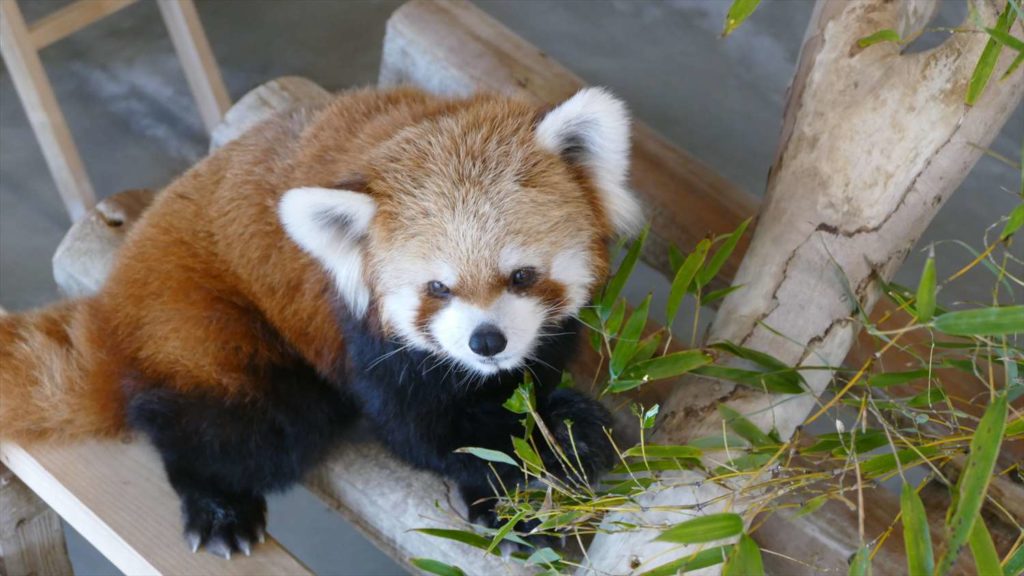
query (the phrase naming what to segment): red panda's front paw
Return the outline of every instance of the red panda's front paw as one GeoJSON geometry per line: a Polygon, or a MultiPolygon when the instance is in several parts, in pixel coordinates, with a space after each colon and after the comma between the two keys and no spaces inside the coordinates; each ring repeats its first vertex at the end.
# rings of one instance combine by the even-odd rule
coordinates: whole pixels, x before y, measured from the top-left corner
{"type": "Polygon", "coordinates": [[[552,393],[541,408],[541,414],[570,464],[566,464],[550,450],[541,450],[548,471],[559,475],[575,477],[582,475],[587,483],[597,483],[598,476],[613,466],[617,456],[609,437],[612,421],[610,413],[600,402],[571,389],[560,388],[552,393]],[[582,464],[582,470],[577,469],[582,464]]]}
{"type": "Polygon", "coordinates": [[[185,524],[185,536],[186,543],[194,554],[202,546],[210,553],[229,560],[233,553],[239,552],[249,556],[254,544],[265,540],[266,510],[266,502],[262,496],[199,496],[193,495],[184,498],[182,502],[185,524]]]}

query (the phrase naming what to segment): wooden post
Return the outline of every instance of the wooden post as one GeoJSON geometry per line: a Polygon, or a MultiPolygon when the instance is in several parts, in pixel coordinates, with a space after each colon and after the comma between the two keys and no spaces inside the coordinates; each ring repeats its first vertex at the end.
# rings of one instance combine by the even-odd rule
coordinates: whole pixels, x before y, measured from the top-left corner
{"type": "MultiPolygon", "coordinates": [[[[711,341],[726,340],[773,355],[788,364],[840,366],[857,334],[856,305],[869,313],[879,296],[878,279],[889,281],[943,202],[952,194],[1024,96],[1024,73],[991,84],[975,107],[964,105],[965,89],[988,37],[984,34],[956,34],[934,50],[904,55],[894,42],[859,48],[857,40],[884,28],[896,29],[903,38],[926,25],[936,4],[885,0],[819,0],[812,16],[786,110],[781,141],[755,235],[734,281],[745,288],[725,298],[711,331],[711,341]]],[[[737,495],[739,486],[705,482],[697,472],[667,473],[638,500],[638,512],[611,515],[606,522],[628,522],[652,528],[617,534],[598,534],[588,552],[588,564],[581,573],[629,574],[693,554],[698,548],[653,541],[660,528],[698,515],[723,511],[744,512],[760,494],[737,495]]],[[[805,419],[833,375],[821,370],[804,372],[810,393],[782,398],[708,378],[690,377],[662,404],[663,419],[652,442],[674,444],[710,434],[721,434],[722,422],[716,406],[726,403],[767,431],[774,427],[786,439],[805,419]]],[[[1003,2],[972,0],[971,5],[991,27],[1003,2]]],[[[997,69],[1004,70],[1013,56],[1004,53],[997,69]]]]}
{"type": "Polygon", "coordinates": [[[230,98],[192,0],[158,0],[158,6],[173,43],[207,131],[212,132],[221,121],[231,104],[230,98]]]}
{"type": "Polygon", "coordinates": [[[78,221],[95,203],[95,194],[40,59],[33,40],[15,0],[0,0],[0,51],[59,192],[72,221],[78,221]]]}
{"type": "Polygon", "coordinates": [[[69,560],[63,531],[59,516],[52,510],[9,470],[0,463],[0,576],[59,576],[72,574],[72,568],[69,560]]]}

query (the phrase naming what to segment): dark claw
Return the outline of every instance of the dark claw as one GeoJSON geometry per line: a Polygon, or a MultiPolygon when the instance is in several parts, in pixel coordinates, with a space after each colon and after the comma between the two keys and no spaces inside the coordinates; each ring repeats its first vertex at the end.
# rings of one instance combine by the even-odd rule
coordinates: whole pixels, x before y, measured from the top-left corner
{"type": "Polygon", "coordinates": [[[183,499],[182,503],[185,520],[185,542],[194,553],[202,546],[210,553],[225,559],[230,559],[233,553],[240,552],[247,556],[251,554],[253,541],[264,541],[266,506],[263,496],[222,496],[214,497],[189,495],[183,499]]]}

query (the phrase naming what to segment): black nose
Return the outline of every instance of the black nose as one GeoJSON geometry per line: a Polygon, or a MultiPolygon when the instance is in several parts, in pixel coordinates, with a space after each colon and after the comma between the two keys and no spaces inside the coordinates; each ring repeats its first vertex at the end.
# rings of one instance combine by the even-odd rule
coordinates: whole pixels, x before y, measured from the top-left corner
{"type": "Polygon", "coordinates": [[[487,357],[491,357],[499,353],[505,349],[507,341],[503,334],[496,326],[489,324],[482,324],[476,328],[470,337],[469,346],[473,352],[479,355],[487,357]]]}

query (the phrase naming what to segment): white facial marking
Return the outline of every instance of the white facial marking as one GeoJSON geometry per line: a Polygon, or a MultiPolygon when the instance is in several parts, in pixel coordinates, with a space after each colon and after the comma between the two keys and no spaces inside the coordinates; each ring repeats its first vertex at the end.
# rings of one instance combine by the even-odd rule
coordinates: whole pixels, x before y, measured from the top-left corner
{"type": "Polygon", "coordinates": [[[537,127],[536,136],[541,147],[563,156],[571,150],[572,160],[585,166],[590,172],[612,225],[618,234],[629,235],[639,231],[644,219],[640,205],[627,184],[630,141],[630,118],[624,103],[602,88],[585,88],[548,113],[537,127]]]}
{"type": "Polygon", "coordinates": [[[485,310],[456,298],[436,314],[430,326],[431,332],[444,351],[462,364],[486,375],[493,374],[501,370],[510,370],[521,366],[536,346],[539,332],[545,317],[545,309],[536,299],[512,294],[504,294],[485,310]],[[500,330],[507,340],[505,349],[491,358],[481,356],[472,351],[469,346],[470,337],[477,328],[484,324],[492,324],[500,330]]]}
{"type": "Polygon", "coordinates": [[[290,189],[282,197],[278,206],[279,218],[286,232],[300,247],[319,261],[333,277],[336,286],[350,313],[360,318],[365,314],[369,301],[369,292],[363,277],[361,239],[366,233],[376,210],[375,202],[368,195],[352,191],[310,187],[290,189]]]}
{"type": "Polygon", "coordinates": [[[422,297],[422,291],[413,286],[405,286],[397,290],[381,295],[381,314],[385,325],[393,327],[406,341],[422,348],[431,348],[430,343],[417,328],[415,323],[422,297]]]}
{"type": "Polygon", "coordinates": [[[501,251],[499,255],[498,266],[499,271],[504,275],[509,275],[517,269],[527,267],[540,268],[543,261],[540,255],[532,253],[523,247],[515,246],[506,246],[501,251]]]}
{"type": "Polygon", "coordinates": [[[568,313],[574,314],[585,304],[589,294],[590,287],[594,280],[593,273],[590,266],[589,252],[581,248],[571,248],[558,253],[552,261],[551,270],[551,278],[565,286],[566,290],[566,309],[568,313]]]}

